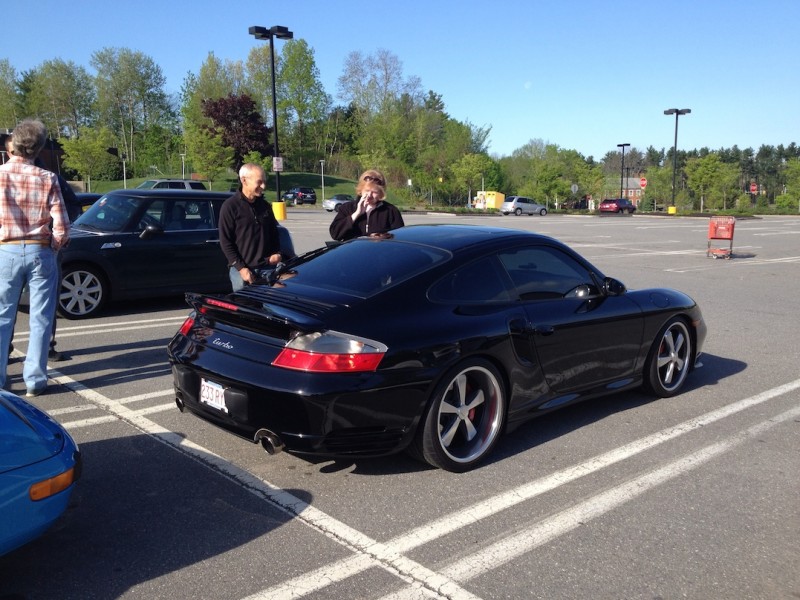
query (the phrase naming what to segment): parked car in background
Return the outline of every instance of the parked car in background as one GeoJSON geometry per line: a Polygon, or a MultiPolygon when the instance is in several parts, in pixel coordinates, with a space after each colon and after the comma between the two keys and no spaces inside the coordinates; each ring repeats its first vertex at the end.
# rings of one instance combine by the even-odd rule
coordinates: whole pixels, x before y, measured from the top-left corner
{"type": "Polygon", "coordinates": [[[501,206],[500,211],[504,216],[512,213],[518,216],[523,214],[530,215],[538,214],[544,217],[547,213],[547,208],[537,203],[533,200],[529,198],[520,196],[508,196],[501,206]]]}
{"type": "MultiPolygon", "coordinates": [[[[98,315],[107,302],[115,300],[178,295],[188,291],[221,292],[230,290],[228,267],[220,246],[217,219],[223,202],[230,197],[229,193],[192,190],[137,189],[111,191],[99,199],[73,223],[70,233],[70,243],[62,252],[62,273],[58,310],[67,319],[80,319],[98,315]]],[[[282,248],[291,256],[294,252],[289,231],[279,224],[282,248]]]]}
{"type": "Polygon", "coordinates": [[[178,407],[274,453],[282,448],[299,453],[353,457],[406,451],[434,466],[456,472],[472,469],[491,452],[501,433],[554,408],[641,386],[657,397],[670,397],[680,392],[702,349],[707,330],[699,306],[682,292],[666,289],[628,290],[619,280],[608,277],[569,247],[551,238],[508,228],[461,225],[415,225],[394,230],[385,238],[362,237],[329,245],[287,262],[267,281],[224,296],[187,294],[192,312],[168,345],[178,407]]]}
{"type": "Polygon", "coordinates": [[[136,189],[182,189],[205,190],[208,188],[200,181],[179,179],[153,179],[151,180],[147,180],[138,185],[136,189]]]}
{"type": "Polygon", "coordinates": [[[326,211],[331,212],[338,209],[340,205],[354,200],[353,196],[346,194],[336,194],[330,198],[323,200],[322,206],[326,211]]]}
{"type": "Polygon", "coordinates": [[[626,213],[631,214],[636,211],[636,206],[632,204],[630,200],[623,198],[617,198],[613,199],[604,199],[599,206],[599,211],[609,213],[626,213]]]}
{"type": "Polygon", "coordinates": [[[566,207],[573,210],[583,210],[588,209],[589,204],[587,198],[582,198],[569,202],[566,207]]]}
{"type": "Polygon", "coordinates": [[[7,391],[0,389],[0,557],[45,533],[64,513],[81,471],[81,456],[77,445],[63,426],[30,403],[7,391]]]}
{"type": "Polygon", "coordinates": [[[282,195],[283,200],[287,202],[291,202],[295,205],[310,204],[316,204],[317,198],[315,190],[309,187],[292,187],[282,195]]]}
{"type": "Polygon", "coordinates": [[[102,194],[93,193],[79,192],[76,196],[81,205],[81,212],[85,212],[92,204],[102,196],[102,194]]]}

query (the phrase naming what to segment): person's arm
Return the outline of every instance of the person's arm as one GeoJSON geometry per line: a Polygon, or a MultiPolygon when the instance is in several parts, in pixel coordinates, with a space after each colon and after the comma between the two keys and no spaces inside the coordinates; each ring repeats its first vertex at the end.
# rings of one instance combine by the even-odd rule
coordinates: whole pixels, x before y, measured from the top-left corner
{"type": "Polygon", "coordinates": [[[247,266],[244,262],[239,252],[235,241],[236,237],[236,216],[232,206],[228,205],[227,199],[220,210],[219,225],[219,232],[220,246],[226,258],[228,265],[235,267],[238,271],[247,266]]]}
{"type": "Polygon", "coordinates": [[[273,266],[278,264],[283,258],[285,254],[282,247],[278,229],[278,224],[273,212],[270,204],[266,203],[267,230],[268,238],[268,255],[267,259],[269,264],[273,266]]]}
{"type": "Polygon", "coordinates": [[[69,238],[69,221],[66,209],[57,177],[53,173],[52,182],[48,196],[48,203],[51,219],[52,245],[53,249],[58,250],[68,244],[69,238]]]}
{"type": "Polygon", "coordinates": [[[358,208],[357,202],[350,202],[340,205],[329,228],[329,233],[332,239],[339,241],[347,240],[359,236],[360,232],[355,224],[353,216],[356,212],[358,208]]]}

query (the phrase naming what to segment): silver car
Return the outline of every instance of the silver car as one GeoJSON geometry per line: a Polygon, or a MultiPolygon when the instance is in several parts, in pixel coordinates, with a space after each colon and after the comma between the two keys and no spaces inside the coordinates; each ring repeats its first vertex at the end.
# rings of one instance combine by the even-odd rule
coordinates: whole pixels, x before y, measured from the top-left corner
{"type": "Polygon", "coordinates": [[[328,199],[324,199],[322,205],[326,211],[331,212],[338,209],[338,207],[342,204],[353,201],[353,196],[346,194],[337,194],[328,199]]]}
{"type": "Polygon", "coordinates": [[[508,196],[502,205],[500,211],[504,216],[512,213],[518,216],[522,214],[532,215],[537,214],[543,216],[547,215],[547,208],[537,203],[533,200],[529,198],[520,196],[508,196]]]}

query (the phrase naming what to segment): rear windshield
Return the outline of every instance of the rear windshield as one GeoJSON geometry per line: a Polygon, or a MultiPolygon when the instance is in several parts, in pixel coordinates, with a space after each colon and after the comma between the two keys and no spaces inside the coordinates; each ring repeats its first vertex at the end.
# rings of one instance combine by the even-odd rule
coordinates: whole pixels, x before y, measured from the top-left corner
{"type": "Polygon", "coordinates": [[[284,280],[288,287],[293,284],[316,287],[362,297],[368,297],[410,278],[449,259],[450,254],[440,249],[414,244],[384,240],[371,239],[364,237],[338,246],[319,256],[290,270],[291,280],[284,280]]]}

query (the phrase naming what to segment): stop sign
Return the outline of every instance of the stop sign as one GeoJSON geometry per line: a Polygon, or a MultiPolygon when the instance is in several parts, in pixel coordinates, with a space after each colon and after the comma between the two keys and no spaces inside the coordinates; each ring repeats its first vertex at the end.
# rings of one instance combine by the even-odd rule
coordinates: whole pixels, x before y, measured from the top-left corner
{"type": "Polygon", "coordinates": [[[751,183],[750,188],[750,192],[752,193],[756,193],[757,191],[757,184],[755,183],[751,183]]]}
{"type": "Polygon", "coordinates": [[[640,187],[643,189],[645,189],[647,185],[647,179],[643,177],[641,178],[640,179],[640,187]]]}

